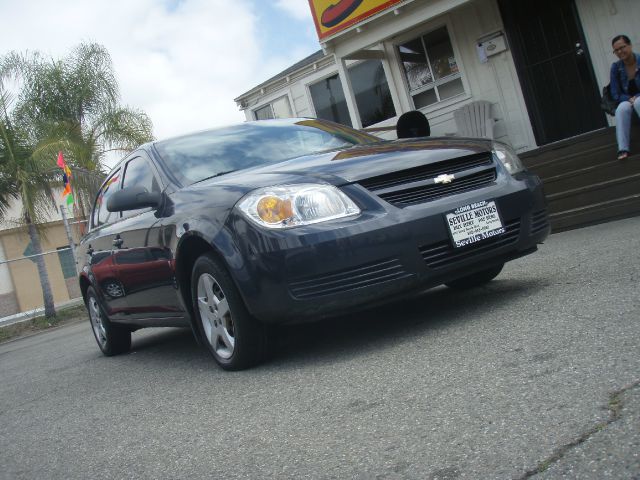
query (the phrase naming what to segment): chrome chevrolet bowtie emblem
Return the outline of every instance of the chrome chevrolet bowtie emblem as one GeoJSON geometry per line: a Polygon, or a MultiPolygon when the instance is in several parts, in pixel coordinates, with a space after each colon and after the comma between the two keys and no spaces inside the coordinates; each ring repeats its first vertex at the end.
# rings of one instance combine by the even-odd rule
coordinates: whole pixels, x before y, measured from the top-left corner
{"type": "Polygon", "coordinates": [[[453,174],[442,174],[434,178],[434,182],[436,183],[445,184],[450,183],[455,179],[455,175],[453,174]]]}

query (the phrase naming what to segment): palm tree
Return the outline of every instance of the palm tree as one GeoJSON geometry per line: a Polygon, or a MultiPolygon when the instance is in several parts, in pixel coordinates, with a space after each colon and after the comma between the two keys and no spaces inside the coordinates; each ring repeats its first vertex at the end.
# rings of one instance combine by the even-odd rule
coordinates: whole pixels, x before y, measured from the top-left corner
{"type": "Polygon", "coordinates": [[[0,213],[4,216],[12,200],[20,200],[22,205],[22,220],[27,227],[42,288],[45,311],[45,316],[50,318],[56,315],[50,283],[42,251],[39,232],[37,226],[46,220],[50,206],[54,206],[51,183],[53,177],[50,162],[42,154],[41,148],[31,142],[29,134],[14,123],[9,112],[10,97],[0,84],[0,213]]]}
{"type": "Polygon", "coordinates": [[[92,201],[97,187],[96,178],[101,179],[104,174],[104,162],[110,152],[125,153],[153,139],[151,121],[145,113],[120,104],[119,88],[109,53],[102,45],[93,43],[81,44],[62,60],[49,59],[38,53],[25,54],[9,53],[4,62],[4,69],[22,82],[22,88],[16,102],[15,115],[19,122],[25,125],[36,126],[35,135],[40,139],[48,138],[47,144],[53,159],[59,150],[64,151],[67,162],[74,172],[74,189],[78,195],[79,205],[84,216],[85,205],[92,201]]]}
{"type": "MultiPolygon", "coordinates": [[[[27,227],[35,254],[42,253],[38,226],[47,219],[47,210],[55,203],[51,187],[60,181],[60,170],[54,167],[57,151],[64,151],[66,160],[73,172],[74,194],[82,217],[86,217],[86,207],[93,199],[104,173],[104,160],[111,151],[126,152],[153,138],[151,120],[142,112],[119,104],[119,89],[108,50],[97,44],[81,44],[62,60],[49,59],[37,52],[24,54],[13,52],[0,59],[0,214],[4,215],[12,199],[21,201],[23,206],[22,219],[27,227]],[[7,89],[8,80],[19,89],[14,102],[7,89]]],[[[43,258],[41,254],[36,257],[43,292],[46,317],[55,316],[52,294],[43,258]]]]}

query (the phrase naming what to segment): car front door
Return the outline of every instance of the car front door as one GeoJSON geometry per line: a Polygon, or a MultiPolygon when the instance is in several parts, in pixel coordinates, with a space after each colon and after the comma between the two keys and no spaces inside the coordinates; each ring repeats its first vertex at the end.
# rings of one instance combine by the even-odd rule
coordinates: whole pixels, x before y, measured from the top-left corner
{"type": "MultiPolygon", "coordinates": [[[[114,261],[118,277],[124,287],[127,313],[131,318],[146,319],[164,319],[168,321],[175,317],[183,317],[185,312],[179,299],[175,279],[174,265],[172,252],[164,245],[160,219],[156,217],[156,212],[150,208],[122,212],[122,219],[119,223],[119,245],[114,261]]],[[[150,192],[161,192],[163,188],[157,170],[145,152],[141,151],[132,155],[124,166],[122,189],[133,186],[143,186],[150,192]]]]}

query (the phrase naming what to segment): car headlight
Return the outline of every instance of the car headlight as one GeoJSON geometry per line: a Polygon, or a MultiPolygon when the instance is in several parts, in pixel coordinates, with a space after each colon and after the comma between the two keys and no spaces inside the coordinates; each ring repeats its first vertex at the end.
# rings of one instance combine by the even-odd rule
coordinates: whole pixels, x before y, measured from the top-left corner
{"type": "Polygon", "coordinates": [[[510,147],[505,144],[494,142],[493,145],[493,152],[496,157],[506,168],[511,175],[515,174],[524,170],[525,168],[515,151],[510,147]]]}
{"type": "Polygon", "coordinates": [[[296,184],[294,185],[284,185],[261,188],[249,193],[239,202],[238,207],[241,211],[257,224],[268,228],[279,229],[312,224],[359,214],[360,210],[354,202],[336,187],[330,185],[316,184],[296,184]]]}

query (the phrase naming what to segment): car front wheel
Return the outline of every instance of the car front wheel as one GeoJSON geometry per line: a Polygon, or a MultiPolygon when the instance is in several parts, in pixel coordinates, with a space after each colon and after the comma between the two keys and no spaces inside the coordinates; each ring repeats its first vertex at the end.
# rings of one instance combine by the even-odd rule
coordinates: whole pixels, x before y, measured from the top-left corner
{"type": "Polygon", "coordinates": [[[100,305],[93,287],[89,287],[87,291],[86,306],[88,311],[93,332],[99,347],[105,356],[111,356],[124,353],[130,350],[131,344],[131,331],[124,327],[112,324],[100,305]]]}
{"type": "Polygon", "coordinates": [[[230,275],[224,266],[212,254],[206,254],[199,257],[194,264],[192,275],[192,300],[199,331],[206,346],[218,364],[225,370],[241,370],[254,365],[263,359],[266,353],[267,327],[250,315],[230,275]]]}
{"type": "Polygon", "coordinates": [[[485,270],[445,283],[448,287],[463,290],[483,285],[489,282],[499,275],[505,264],[501,264],[485,270]]]}

